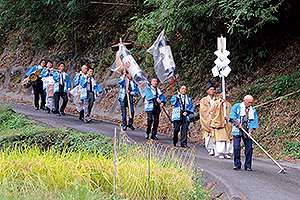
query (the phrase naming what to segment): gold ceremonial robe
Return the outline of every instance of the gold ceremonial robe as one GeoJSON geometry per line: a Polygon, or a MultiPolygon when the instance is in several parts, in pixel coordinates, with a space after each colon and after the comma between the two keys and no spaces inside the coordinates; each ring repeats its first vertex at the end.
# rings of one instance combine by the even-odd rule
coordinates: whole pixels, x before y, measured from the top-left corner
{"type": "MultiPolygon", "coordinates": [[[[210,101],[210,97],[208,95],[200,100],[200,121],[202,129],[202,135],[203,139],[209,136],[212,136],[210,137],[214,138],[214,136],[212,132],[212,128],[210,124],[211,124],[211,111],[210,111],[212,106],[210,101]]],[[[214,139],[213,140],[214,142],[214,139]]]]}
{"type": "Polygon", "coordinates": [[[224,122],[225,124],[225,120],[224,113],[223,104],[221,101],[221,99],[219,99],[215,101],[213,106],[211,110],[211,126],[213,129],[213,133],[215,137],[215,141],[221,141],[230,142],[231,139],[232,141],[233,136],[231,135],[232,125],[232,124],[228,122],[230,112],[231,108],[232,107],[230,103],[226,101],[226,111],[227,121],[225,126],[224,122]]]}

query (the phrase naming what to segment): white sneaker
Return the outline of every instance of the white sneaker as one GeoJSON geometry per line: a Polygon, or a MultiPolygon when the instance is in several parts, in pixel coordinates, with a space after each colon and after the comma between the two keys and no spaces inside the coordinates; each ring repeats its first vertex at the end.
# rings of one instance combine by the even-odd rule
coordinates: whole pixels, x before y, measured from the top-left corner
{"type": "Polygon", "coordinates": [[[227,159],[231,159],[231,156],[230,156],[226,154],[224,157],[227,159]]]}
{"type": "Polygon", "coordinates": [[[224,159],[224,156],[222,155],[219,156],[220,159],[224,159]]]}

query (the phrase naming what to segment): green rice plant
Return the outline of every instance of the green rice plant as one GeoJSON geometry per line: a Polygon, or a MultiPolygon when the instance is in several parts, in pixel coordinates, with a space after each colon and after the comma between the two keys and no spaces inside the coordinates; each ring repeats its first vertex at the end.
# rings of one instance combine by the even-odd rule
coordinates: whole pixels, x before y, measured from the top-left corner
{"type": "Polygon", "coordinates": [[[150,178],[149,175],[149,160],[144,158],[144,156],[137,156],[124,159],[120,159],[117,165],[118,169],[117,174],[119,174],[117,179],[118,185],[117,191],[123,191],[123,197],[134,199],[175,199],[179,198],[180,194],[185,191],[192,188],[192,174],[186,169],[182,168],[178,169],[175,164],[169,164],[161,165],[155,157],[151,158],[150,163],[150,178]],[[150,189],[150,197],[148,193],[150,189]],[[150,182],[150,188],[148,187],[150,182]]]}
{"type": "MultiPolygon", "coordinates": [[[[21,149],[15,148],[2,149],[0,152],[0,195],[2,199],[8,199],[12,198],[19,199],[74,199],[111,199],[113,192],[113,180],[114,168],[113,159],[96,152],[92,154],[87,151],[74,152],[72,153],[65,151],[58,153],[52,150],[44,151],[37,147],[26,148],[26,147],[21,149]]],[[[148,198],[149,187],[148,182],[148,161],[142,158],[122,159],[117,162],[116,183],[117,198],[122,199],[141,199],[148,198]]],[[[180,194],[192,188],[192,181],[190,173],[182,169],[178,170],[175,165],[157,165],[154,158],[151,160],[150,185],[150,199],[180,199],[180,194]]]]}

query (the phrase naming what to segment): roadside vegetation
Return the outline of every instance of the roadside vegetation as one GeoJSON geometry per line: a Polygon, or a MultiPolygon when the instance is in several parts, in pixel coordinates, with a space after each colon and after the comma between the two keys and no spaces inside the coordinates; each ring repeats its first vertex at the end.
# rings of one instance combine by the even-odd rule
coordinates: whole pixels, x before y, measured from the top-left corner
{"type": "MultiPolygon", "coordinates": [[[[10,104],[5,104],[1,103],[0,110],[0,167],[0,197],[6,199],[45,199],[112,199],[113,191],[113,185],[114,167],[112,150],[113,148],[112,138],[92,132],[88,133],[81,133],[69,130],[68,131],[49,128],[39,125],[35,125],[33,120],[29,120],[23,115],[14,112],[10,104]]],[[[153,159],[151,163],[152,168],[151,173],[151,190],[148,195],[148,170],[147,172],[148,161],[142,157],[137,159],[122,159],[117,162],[116,187],[116,195],[117,199],[141,199],[146,198],[150,194],[150,199],[207,199],[211,196],[210,191],[204,192],[205,187],[201,184],[199,174],[194,174],[186,170],[178,170],[175,165],[165,163],[163,165],[153,159]]]]}

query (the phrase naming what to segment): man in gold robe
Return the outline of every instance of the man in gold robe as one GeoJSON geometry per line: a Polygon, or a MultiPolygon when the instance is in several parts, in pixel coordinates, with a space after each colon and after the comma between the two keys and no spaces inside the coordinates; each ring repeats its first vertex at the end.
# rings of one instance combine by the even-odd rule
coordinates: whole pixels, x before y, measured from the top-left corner
{"type": "Polygon", "coordinates": [[[205,138],[205,146],[207,150],[209,155],[212,156],[214,155],[215,143],[215,138],[212,127],[211,126],[211,109],[214,103],[215,99],[215,88],[209,79],[208,82],[206,89],[207,89],[208,96],[205,97],[200,100],[200,121],[202,129],[202,136],[204,140],[205,138]]]}
{"type": "Polygon", "coordinates": [[[221,85],[219,92],[219,96],[220,98],[215,101],[213,106],[211,110],[211,126],[213,129],[213,134],[215,137],[215,156],[220,156],[218,157],[222,159],[224,158],[231,159],[230,154],[234,153],[233,152],[233,136],[231,135],[232,125],[232,124],[228,122],[229,119],[229,115],[232,105],[224,99],[223,96],[222,86],[221,85]],[[224,107],[224,101],[226,104],[226,118],[224,115],[224,110],[223,105],[224,107]]]}

